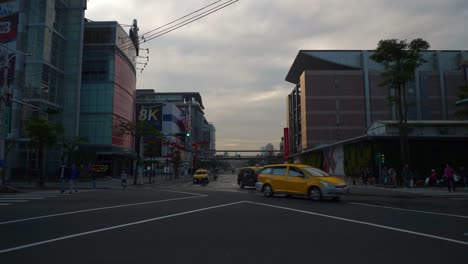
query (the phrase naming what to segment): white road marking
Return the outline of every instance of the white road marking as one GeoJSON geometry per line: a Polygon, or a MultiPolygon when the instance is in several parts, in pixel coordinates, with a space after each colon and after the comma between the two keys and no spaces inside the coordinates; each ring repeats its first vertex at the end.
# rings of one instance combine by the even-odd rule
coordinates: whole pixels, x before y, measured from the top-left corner
{"type": "Polygon", "coordinates": [[[159,190],[163,191],[176,193],[185,194],[200,196],[206,196],[208,195],[195,193],[187,192],[177,191],[165,189],[152,189],[155,190],[159,190]]]}
{"type": "Polygon", "coordinates": [[[55,217],[60,216],[87,212],[112,209],[117,208],[136,206],[143,205],[159,203],[171,201],[175,201],[179,200],[190,199],[206,197],[207,196],[192,196],[190,197],[173,198],[171,199],[159,200],[144,202],[128,204],[113,206],[104,207],[88,209],[81,210],[55,214],[39,216],[35,217],[19,219],[10,221],[0,222],[0,225],[2,225],[21,222],[38,219],[55,217]]]}
{"type": "Polygon", "coordinates": [[[365,206],[382,208],[389,209],[397,210],[414,212],[421,213],[439,215],[453,217],[463,218],[468,219],[468,216],[451,214],[442,213],[427,211],[418,210],[408,209],[394,207],[382,206],[363,203],[347,202],[350,204],[365,206]]]}
{"type": "MultiPolygon", "coordinates": [[[[125,227],[130,226],[156,221],[169,218],[208,210],[244,203],[246,201],[240,201],[236,202],[230,203],[198,209],[197,209],[169,215],[143,220],[115,226],[79,233],[67,236],[60,237],[56,238],[23,245],[11,248],[0,250],[0,254],[36,246],[41,245],[72,238],[106,231],[125,227]]],[[[197,197],[190,197],[193,198],[199,198],[197,197]]]]}
{"type": "Polygon", "coordinates": [[[11,205],[9,203],[0,203],[0,207],[1,206],[11,205]]]}
{"type": "Polygon", "coordinates": [[[340,217],[329,215],[318,213],[302,210],[285,207],[281,206],[277,206],[268,204],[246,201],[246,203],[254,204],[269,207],[286,210],[307,214],[338,220],[354,223],[371,226],[379,228],[411,234],[441,240],[459,244],[466,245],[468,246],[468,242],[433,235],[397,228],[368,222],[356,220],[340,217]]]}

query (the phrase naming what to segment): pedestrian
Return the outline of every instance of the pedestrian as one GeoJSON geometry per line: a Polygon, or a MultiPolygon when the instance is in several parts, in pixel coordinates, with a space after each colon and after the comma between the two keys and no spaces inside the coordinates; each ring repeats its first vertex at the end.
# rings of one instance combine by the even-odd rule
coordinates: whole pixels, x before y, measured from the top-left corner
{"type": "Polygon", "coordinates": [[[404,187],[405,186],[409,188],[413,187],[412,181],[413,179],[413,175],[409,167],[409,164],[405,164],[405,165],[402,170],[402,179],[404,183],[404,187]]]}
{"type": "Polygon", "coordinates": [[[444,172],[444,178],[446,179],[448,190],[449,192],[454,191],[455,191],[454,172],[454,171],[452,167],[447,163],[444,172]]]}
{"type": "Polygon", "coordinates": [[[435,169],[431,169],[431,172],[429,178],[429,186],[432,186],[437,183],[437,173],[435,169]]]}
{"type": "Polygon", "coordinates": [[[70,170],[69,177],[70,189],[69,193],[71,194],[73,189],[76,193],[77,191],[77,182],[76,182],[78,178],[78,170],[75,165],[72,165],[71,169],[70,170]]]}
{"type": "Polygon", "coordinates": [[[90,175],[92,183],[92,188],[95,189],[96,189],[96,185],[97,173],[96,169],[93,167],[92,169],[91,167],[90,174],[90,175]]]}
{"type": "Polygon", "coordinates": [[[366,168],[362,170],[361,175],[362,184],[366,186],[367,188],[368,180],[368,168],[366,168]]]}
{"type": "Polygon", "coordinates": [[[398,187],[397,186],[396,181],[396,173],[395,169],[391,167],[388,171],[387,173],[389,180],[389,185],[394,188],[398,187]]]}
{"type": "Polygon", "coordinates": [[[128,174],[127,176],[126,170],[123,170],[120,176],[121,176],[121,182],[123,189],[125,189],[127,184],[127,178],[128,174]]]}

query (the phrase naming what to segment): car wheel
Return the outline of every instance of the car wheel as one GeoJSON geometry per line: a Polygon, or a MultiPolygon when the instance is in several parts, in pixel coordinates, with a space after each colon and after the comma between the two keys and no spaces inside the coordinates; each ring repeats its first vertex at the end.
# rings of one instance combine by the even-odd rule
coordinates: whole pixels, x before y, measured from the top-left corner
{"type": "Polygon", "coordinates": [[[273,191],[270,185],[266,184],[263,188],[263,193],[265,197],[269,197],[273,196],[273,191]]]}
{"type": "Polygon", "coordinates": [[[312,187],[309,191],[309,196],[313,201],[317,201],[321,200],[322,196],[320,189],[316,187],[312,187]]]}
{"type": "Polygon", "coordinates": [[[239,184],[240,188],[244,188],[245,185],[244,185],[243,181],[240,181],[239,184]]]}

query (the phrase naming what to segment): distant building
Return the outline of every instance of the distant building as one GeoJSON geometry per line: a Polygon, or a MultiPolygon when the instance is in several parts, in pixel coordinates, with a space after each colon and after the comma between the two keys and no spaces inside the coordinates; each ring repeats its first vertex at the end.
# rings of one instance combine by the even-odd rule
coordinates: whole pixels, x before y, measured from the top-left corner
{"type": "Polygon", "coordinates": [[[201,96],[198,92],[186,92],[160,93],[150,89],[137,89],[137,109],[147,108],[150,109],[160,108],[162,113],[160,124],[155,126],[163,135],[165,140],[162,144],[161,156],[154,158],[161,162],[172,163],[174,150],[178,150],[184,163],[185,169],[193,167],[195,163],[201,159],[206,155],[209,148],[215,144],[214,131],[214,126],[207,121],[204,115],[204,108],[201,96]],[[189,132],[190,136],[181,137],[172,135],[189,132]]]}
{"type": "MultiPolygon", "coordinates": [[[[362,136],[368,136],[368,130],[378,122],[397,119],[396,109],[388,103],[388,97],[394,95],[394,90],[381,87],[383,66],[369,59],[374,51],[348,50],[301,50],[297,55],[285,79],[296,86],[287,97],[287,117],[289,132],[289,142],[290,158],[302,163],[305,154],[316,154],[307,160],[321,163],[323,167],[331,168],[330,164],[341,164],[341,173],[343,173],[343,159],[347,159],[342,148],[351,142],[362,142],[362,136]],[[330,152],[330,145],[341,148],[336,152],[330,152]],[[335,160],[338,155],[342,161],[335,160]]],[[[433,50],[423,52],[423,57],[427,61],[416,70],[414,80],[407,84],[409,110],[408,115],[409,120],[430,122],[425,127],[446,127],[450,122],[444,125],[440,120],[454,120],[460,86],[467,84],[467,68],[462,66],[468,57],[468,51],[439,51],[433,50]]],[[[468,133],[461,134],[451,140],[468,139],[468,133]]],[[[370,149],[377,152],[378,146],[374,144],[370,149]]],[[[466,132],[466,124],[459,125],[466,132]]],[[[394,163],[399,157],[390,157],[394,163]]],[[[398,141],[394,141],[393,146],[398,146],[398,141]]],[[[423,161],[414,161],[417,165],[423,161]]],[[[394,129],[388,121],[386,124],[394,129]]]]}

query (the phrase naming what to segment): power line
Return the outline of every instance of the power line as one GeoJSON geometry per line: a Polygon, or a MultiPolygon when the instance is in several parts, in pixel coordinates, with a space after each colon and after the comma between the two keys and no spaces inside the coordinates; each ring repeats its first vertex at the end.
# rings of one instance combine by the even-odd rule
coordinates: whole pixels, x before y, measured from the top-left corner
{"type": "MultiPolygon", "coordinates": [[[[219,5],[218,6],[208,10],[189,19],[179,23],[166,29],[160,31],[156,33],[152,34],[150,38],[144,39],[143,43],[154,39],[173,31],[179,28],[194,22],[213,13],[218,11],[239,1],[240,0],[232,0],[219,5]]],[[[128,49],[134,46],[132,45],[128,45],[120,48],[123,49],[128,49]]]]}
{"type": "MultiPolygon", "coordinates": [[[[144,35],[148,34],[169,25],[174,23],[182,19],[200,11],[209,7],[217,3],[222,1],[223,0],[219,0],[212,3],[201,8],[190,13],[179,18],[161,26],[147,32],[143,34],[141,34],[141,38],[144,38],[144,35]]],[[[122,43],[123,44],[127,44],[132,40],[130,39],[127,40],[122,43]],[[126,41],[127,43],[125,43],[126,41]]]]}

